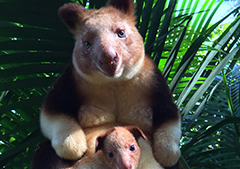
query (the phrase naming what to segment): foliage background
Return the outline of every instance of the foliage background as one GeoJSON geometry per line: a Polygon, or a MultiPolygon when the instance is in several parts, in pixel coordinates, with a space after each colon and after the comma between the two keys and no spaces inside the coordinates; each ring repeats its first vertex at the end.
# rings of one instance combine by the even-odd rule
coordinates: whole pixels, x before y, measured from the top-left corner
{"type": "MultiPolygon", "coordinates": [[[[175,100],[181,111],[183,135],[180,143],[182,154],[180,161],[181,168],[212,168],[240,168],[240,136],[239,132],[240,114],[240,101],[239,97],[240,91],[239,56],[240,58],[239,42],[240,30],[239,7],[237,7],[221,20],[211,20],[224,1],[217,1],[182,0],[178,2],[174,0],[137,0],[136,12],[137,18],[137,26],[144,39],[146,51],[153,59],[166,78],[175,100]],[[232,16],[232,23],[222,25],[223,21],[232,16]]],[[[31,168],[32,156],[38,144],[43,138],[39,128],[39,108],[49,87],[61,73],[66,65],[70,60],[74,42],[72,36],[61,22],[57,15],[58,8],[70,0],[38,0],[0,0],[0,136],[0,168],[31,168]]],[[[78,2],[89,8],[99,8],[105,4],[106,0],[101,1],[91,0],[79,0],[78,2]]]]}

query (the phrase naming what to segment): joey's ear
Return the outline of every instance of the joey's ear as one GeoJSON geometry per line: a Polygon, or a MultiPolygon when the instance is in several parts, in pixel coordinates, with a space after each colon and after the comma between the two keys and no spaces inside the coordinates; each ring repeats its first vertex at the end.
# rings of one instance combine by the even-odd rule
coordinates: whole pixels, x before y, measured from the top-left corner
{"type": "Polygon", "coordinates": [[[133,0],[109,0],[107,4],[107,6],[111,6],[123,12],[128,15],[134,15],[134,11],[135,7],[133,0]]]}
{"type": "Polygon", "coordinates": [[[97,151],[103,149],[104,145],[104,141],[107,135],[111,133],[114,129],[115,128],[108,130],[102,133],[96,138],[95,147],[95,153],[97,153],[97,151]]]}
{"type": "Polygon", "coordinates": [[[105,137],[98,136],[95,143],[95,153],[99,152],[97,151],[103,149],[104,145],[104,141],[105,137]]]}
{"type": "Polygon", "coordinates": [[[80,25],[83,19],[84,15],[86,15],[87,11],[85,8],[80,5],[76,3],[68,3],[59,8],[58,13],[59,16],[65,25],[70,28],[70,29],[73,33],[77,28],[77,25],[80,25]]]}
{"type": "Polygon", "coordinates": [[[139,128],[135,126],[127,126],[124,128],[128,130],[128,131],[132,133],[136,140],[139,140],[137,139],[141,136],[143,139],[147,140],[147,138],[140,128],[139,128]]]}

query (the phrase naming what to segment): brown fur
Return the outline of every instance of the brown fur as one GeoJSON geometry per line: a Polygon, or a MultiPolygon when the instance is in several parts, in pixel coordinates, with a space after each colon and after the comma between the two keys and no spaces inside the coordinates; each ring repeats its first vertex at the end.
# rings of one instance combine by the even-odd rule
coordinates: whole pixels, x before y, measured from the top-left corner
{"type": "Polygon", "coordinates": [[[181,135],[180,118],[179,112],[177,107],[174,103],[170,92],[164,78],[158,69],[148,56],[144,55],[144,48],[143,41],[135,26],[134,16],[132,15],[134,10],[132,0],[109,0],[108,5],[98,10],[87,10],[77,4],[72,3],[66,4],[59,9],[59,16],[74,35],[76,41],[73,53],[72,61],[50,90],[43,104],[40,119],[41,127],[44,135],[51,140],[51,144],[59,157],[75,160],[81,157],[90,148],[87,139],[88,135],[86,131],[89,128],[97,128],[101,125],[111,124],[118,125],[131,125],[138,126],[144,133],[152,144],[153,150],[156,160],[165,166],[170,166],[175,164],[179,158],[180,152],[178,146],[181,135]]]}

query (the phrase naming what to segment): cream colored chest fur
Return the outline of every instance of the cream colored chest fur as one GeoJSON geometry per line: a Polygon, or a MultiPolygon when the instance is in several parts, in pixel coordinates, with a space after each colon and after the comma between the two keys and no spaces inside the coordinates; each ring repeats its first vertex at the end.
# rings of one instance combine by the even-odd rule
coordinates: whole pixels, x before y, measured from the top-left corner
{"type": "Polygon", "coordinates": [[[139,127],[146,132],[150,132],[152,120],[152,111],[149,104],[150,100],[146,90],[146,87],[139,78],[135,78],[125,82],[113,83],[101,85],[91,84],[85,81],[81,83],[81,91],[83,92],[84,102],[79,111],[79,117],[78,117],[81,127],[85,128],[104,124],[113,123],[119,125],[135,125],[139,127]]]}

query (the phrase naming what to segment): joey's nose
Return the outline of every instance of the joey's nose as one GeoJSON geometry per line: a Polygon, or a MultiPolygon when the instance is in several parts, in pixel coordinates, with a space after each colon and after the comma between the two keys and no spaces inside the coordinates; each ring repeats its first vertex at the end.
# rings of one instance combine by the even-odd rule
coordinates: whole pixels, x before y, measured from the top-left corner
{"type": "Polygon", "coordinates": [[[131,161],[130,161],[127,159],[123,159],[122,164],[121,166],[123,166],[119,168],[123,169],[133,169],[133,165],[132,165],[131,161]]]}
{"type": "Polygon", "coordinates": [[[124,169],[133,169],[132,164],[127,164],[126,166],[126,163],[124,167],[121,168],[124,169]]]}

